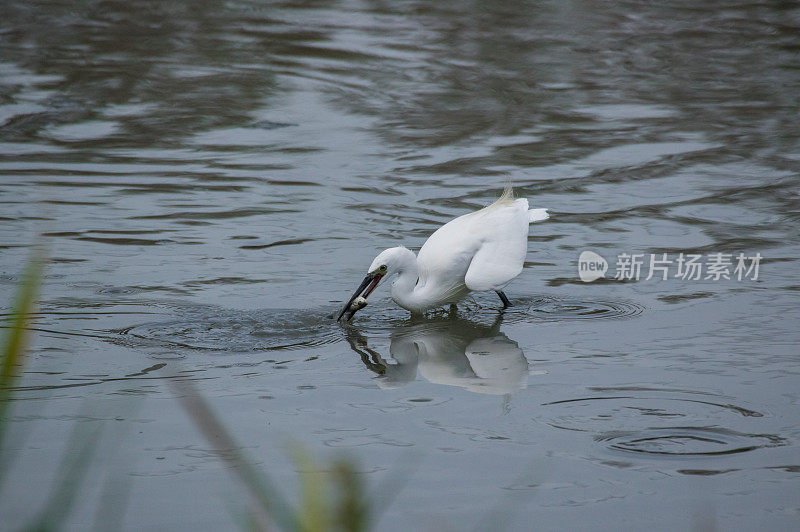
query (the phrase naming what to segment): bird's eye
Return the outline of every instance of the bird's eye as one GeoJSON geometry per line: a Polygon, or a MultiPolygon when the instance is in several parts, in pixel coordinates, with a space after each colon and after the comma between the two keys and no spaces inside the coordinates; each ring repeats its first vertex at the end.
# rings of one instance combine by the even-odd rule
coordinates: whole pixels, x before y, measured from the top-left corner
{"type": "Polygon", "coordinates": [[[386,272],[387,268],[387,266],[385,265],[383,265],[379,267],[379,271],[382,272],[386,272]]]}

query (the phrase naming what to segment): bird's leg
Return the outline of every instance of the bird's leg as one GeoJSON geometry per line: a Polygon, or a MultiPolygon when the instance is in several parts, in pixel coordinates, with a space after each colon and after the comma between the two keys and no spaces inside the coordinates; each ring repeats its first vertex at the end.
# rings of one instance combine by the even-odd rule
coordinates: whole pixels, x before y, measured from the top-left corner
{"type": "Polygon", "coordinates": [[[449,315],[452,317],[457,315],[457,306],[455,303],[451,303],[449,307],[449,315]]]}
{"type": "Polygon", "coordinates": [[[500,298],[503,303],[503,308],[506,308],[512,306],[512,305],[503,291],[498,290],[496,292],[500,298]]]}

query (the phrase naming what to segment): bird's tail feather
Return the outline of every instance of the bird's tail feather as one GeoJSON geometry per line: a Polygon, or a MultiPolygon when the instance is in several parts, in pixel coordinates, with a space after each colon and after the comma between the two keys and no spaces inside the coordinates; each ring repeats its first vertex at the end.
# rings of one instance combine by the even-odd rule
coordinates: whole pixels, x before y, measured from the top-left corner
{"type": "Polygon", "coordinates": [[[535,209],[531,209],[528,211],[529,217],[529,223],[538,222],[546,220],[549,218],[549,215],[546,208],[539,208],[535,209]]]}
{"type": "Polygon", "coordinates": [[[498,203],[513,201],[514,197],[513,186],[509,183],[505,185],[503,192],[498,200],[497,199],[498,203]]]}
{"type": "Polygon", "coordinates": [[[488,207],[504,204],[510,203],[514,201],[514,194],[513,189],[510,184],[506,185],[500,197],[493,203],[488,207]]]}

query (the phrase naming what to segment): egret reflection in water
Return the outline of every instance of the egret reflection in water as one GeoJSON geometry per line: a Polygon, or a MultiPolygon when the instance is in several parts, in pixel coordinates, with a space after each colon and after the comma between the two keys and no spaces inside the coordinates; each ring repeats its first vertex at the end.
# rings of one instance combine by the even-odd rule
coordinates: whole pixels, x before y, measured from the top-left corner
{"type": "Polygon", "coordinates": [[[370,347],[366,338],[357,330],[351,327],[346,331],[348,341],[352,349],[359,354],[366,367],[378,375],[378,385],[384,389],[401,387],[416,379],[418,373],[432,383],[460,387],[476,393],[504,395],[526,388],[529,364],[520,346],[499,330],[502,319],[501,313],[491,326],[454,316],[420,322],[395,328],[390,335],[389,360],[370,347]]]}

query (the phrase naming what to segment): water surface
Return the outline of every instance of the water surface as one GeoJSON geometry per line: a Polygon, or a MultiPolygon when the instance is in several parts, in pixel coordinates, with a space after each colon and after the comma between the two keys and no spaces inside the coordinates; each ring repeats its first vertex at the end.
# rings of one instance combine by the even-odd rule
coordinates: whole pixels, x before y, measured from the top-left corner
{"type": "Polygon", "coordinates": [[[21,2],[0,7],[0,297],[6,313],[32,243],[45,241],[49,256],[32,351],[18,388],[13,421],[15,459],[0,502],[4,523],[17,529],[41,508],[75,424],[103,427],[103,442],[68,527],[83,530],[111,507],[122,529],[231,530],[248,501],[180,408],[169,380],[192,378],[251,456],[291,492],[298,477],[286,449],[295,440],[323,459],[344,451],[356,458],[366,483],[376,486],[396,467],[408,480],[394,500],[378,502],[380,530],[464,529],[498,521],[515,530],[540,529],[790,529],[798,526],[800,482],[797,299],[800,150],[800,11],[794,3],[671,3],[659,6],[630,2],[216,2],[197,2],[21,2]],[[532,227],[525,270],[506,290],[514,306],[500,316],[495,295],[476,295],[453,316],[444,311],[413,321],[379,289],[349,327],[329,319],[381,249],[402,244],[416,249],[445,221],[490,203],[508,181],[536,207],[549,207],[552,219],[532,227]],[[622,253],[762,254],[759,278],[580,282],[576,259],[587,248],[612,262],[622,253]]]}

